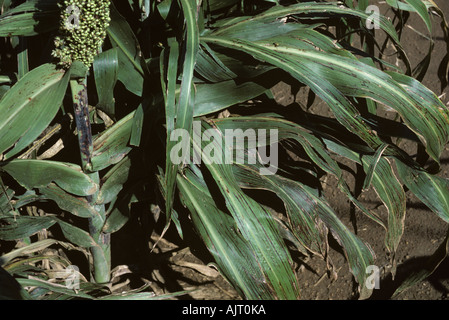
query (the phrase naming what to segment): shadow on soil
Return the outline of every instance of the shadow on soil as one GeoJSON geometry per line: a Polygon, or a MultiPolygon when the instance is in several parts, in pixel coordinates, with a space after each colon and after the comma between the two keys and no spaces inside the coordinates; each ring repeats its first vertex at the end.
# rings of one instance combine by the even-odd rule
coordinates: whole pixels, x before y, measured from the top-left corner
{"type": "MultiPolygon", "coordinates": [[[[430,257],[425,256],[423,257],[412,258],[402,263],[398,267],[396,275],[393,280],[391,272],[385,278],[380,281],[380,290],[374,290],[373,294],[369,300],[385,300],[397,298],[401,300],[402,292],[394,298],[393,295],[407,277],[412,273],[416,273],[423,269],[423,264],[424,266],[430,257]]],[[[441,293],[443,299],[449,298],[449,284],[447,280],[449,279],[449,258],[445,258],[438,267],[425,281],[429,283],[434,289],[441,293]]]]}

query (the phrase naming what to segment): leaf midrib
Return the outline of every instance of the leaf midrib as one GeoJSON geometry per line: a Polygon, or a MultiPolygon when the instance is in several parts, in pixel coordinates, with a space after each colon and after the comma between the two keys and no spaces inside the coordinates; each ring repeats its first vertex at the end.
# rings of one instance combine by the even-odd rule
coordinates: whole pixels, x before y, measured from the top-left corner
{"type": "MultiPolygon", "coordinates": [[[[62,79],[63,75],[61,72],[61,77],[53,78],[53,75],[60,72],[57,71],[49,75],[50,81],[44,85],[38,87],[34,94],[31,95],[24,99],[23,103],[15,107],[11,115],[4,119],[3,123],[0,123],[0,128],[3,128],[6,124],[10,123],[21,110],[34,101],[35,98],[46,91],[50,90],[52,86],[59,82],[62,79]]],[[[9,96],[12,95],[11,90],[7,92],[10,94],[3,99],[0,103],[0,109],[8,101],[8,109],[11,109],[11,103],[14,99],[9,100],[9,96]]],[[[22,82],[20,81],[15,85],[18,85],[22,82]]]]}

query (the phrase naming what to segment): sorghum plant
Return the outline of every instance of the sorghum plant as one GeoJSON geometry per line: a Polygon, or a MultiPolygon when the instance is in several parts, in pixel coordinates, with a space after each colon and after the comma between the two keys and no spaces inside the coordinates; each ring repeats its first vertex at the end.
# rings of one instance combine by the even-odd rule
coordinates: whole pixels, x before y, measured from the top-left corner
{"type": "MultiPolygon", "coordinates": [[[[368,298],[373,290],[366,286],[366,268],[376,262],[374,252],[337,215],[322,192],[323,176],[337,177],[339,190],[364,214],[384,228],[383,243],[393,260],[404,230],[406,192],[412,193],[445,222],[449,222],[449,182],[438,174],[441,154],[449,139],[449,109],[421,81],[427,70],[433,44],[429,41],[429,53],[418,66],[412,66],[399,38],[406,14],[417,14],[432,34],[431,19],[439,19],[447,41],[448,27],[442,11],[431,1],[386,1],[398,21],[375,15],[374,29],[366,22],[373,19],[366,0],[335,2],[325,1],[149,0],[108,1],[2,0],[0,22],[1,52],[0,61],[0,164],[2,183],[0,198],[0,237],[3,255],[0,264],[8,272],[21,297],[34,299],[51,298],[119,298],[126,294],[111,292],[111,238],[136,214],[133,203],[150,216],[159,208],[166,214],[162,236],[172,227],[182,235],[190,227],[198,233],[220,272],[245,299],[298,299],[302,290],[293,266],[292,250],[328,259],[329,236],[334,237],[342,248],[359,289],[358,298],[368,298]],[[332,117],[317,116],[298,103],[286,108],[278,105],[269,89],[281,81],[308,88],[311,96],[321,99],[332,117]],[[344,179],[341,156],[363,168],[363,189],[373,188],[389,213],[384,217],[364,207],[344,179]],[[89,274],[81,274],[79,291],[55,285],[54,271],[64,270],[73,264],[62,250],[81,250],[91,265],[89,274]],[[261,149],[269,142],[302,160],[294,163],[282,157],[271,174],[261,174],[263,166],[261,149]],[[261,200],[247,190],[266,190],[281,200],[285,208],[275,215],[261,200]],[[401,64],[389,64],[374,35],[382,32],[401,64]],[[246,133],[246,142],[224,150],[227,129],[246,133]],[[400,139],[407,139],[418,147],[418,155],[409,155],[401,146],[400,139]],[[377,115],[385,105],[397,115],[395,122],[377,115]],[[178,132],[186,132],[190,144],[184,150],[175,138],[178,132]],[[217,161],[229,154],[238,156],[230,162],[217,161]],[[182,148],[181,162],[173,158],[182,148]]],[[[432,260],[436,266],[446,254],[447,238],[432,260]]],[[[442,83],[447,86],[447,58],[439,66],[442,83]]],[[[153,293],[144,287],[133,298],[150,298],[153,293]]],[[[429,275],[425,272],[404,284],[409,285],[429,275]]]]}

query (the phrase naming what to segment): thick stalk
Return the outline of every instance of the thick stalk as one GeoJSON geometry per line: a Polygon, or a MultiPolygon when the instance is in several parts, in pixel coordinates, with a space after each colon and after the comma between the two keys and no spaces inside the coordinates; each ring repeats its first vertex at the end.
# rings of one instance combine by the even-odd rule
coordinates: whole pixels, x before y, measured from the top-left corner
{"type": "MultiPolygon", "coordinates": [[[[85,77],[82,81],[74,80],[70,82],[71,86],[75,118],[77,128],[81,159],[83,170],[95,182],[99,184],[100,180],[98,172],[92,172],[91,158],[93,150],[92,135],[89,117],[87,90],[87,80],[85,77]]],[[[104,204],[97,204],[98,193],[86,197],[88,202],[99,215],[89,218],[89,232],[97,245],[91,248],[92,260],[93,260],[91,272],[96,283],[107,283],[110,279],[111,258],[110,251],[110,234],[102,232],[105,221],[105,208],[104,204]]]]}

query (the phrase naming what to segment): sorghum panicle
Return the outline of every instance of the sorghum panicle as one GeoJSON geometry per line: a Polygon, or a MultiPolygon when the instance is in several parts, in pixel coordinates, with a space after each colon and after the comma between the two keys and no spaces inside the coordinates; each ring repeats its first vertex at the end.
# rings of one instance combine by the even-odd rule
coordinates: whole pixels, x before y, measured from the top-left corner
{"type": "Polygon", "coordinates": [[[60,59],[59,64],[65,68],[69,68],[74,61],[78,61],[82,62],[89,68],[93,62],[101,47],[106,36],[106,30],[109,25],[110,19],[110,13],[109,8],[110,4],[110,0],[65,0],[61,6],[61,16],[60,35],[55,38],[55,49],[52,55],[60,59]]]}

